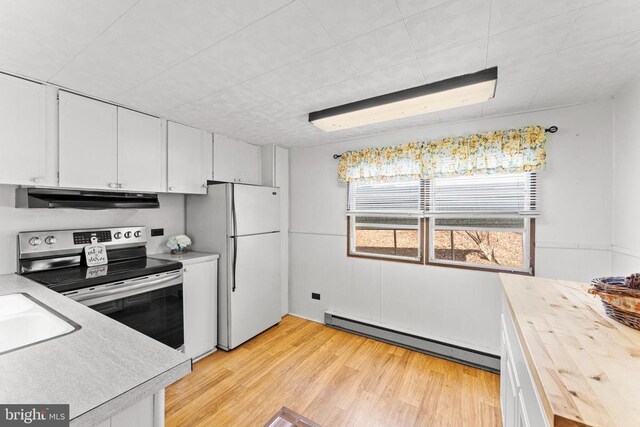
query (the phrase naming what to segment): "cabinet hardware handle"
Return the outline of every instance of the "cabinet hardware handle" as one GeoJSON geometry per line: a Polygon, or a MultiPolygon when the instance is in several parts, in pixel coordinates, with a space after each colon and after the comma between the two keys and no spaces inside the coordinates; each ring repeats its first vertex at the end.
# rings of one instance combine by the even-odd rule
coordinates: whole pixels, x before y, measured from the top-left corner
{"type": "Polygon", "coordinates": [[[184,268],[184,272],[187,272],[188,271],[187,268],[184,268]]]}
{"type": "Polygon", "coordinates": [[[118,185],[118,188],[122,188],[123,186],[123,184],[121,183],[116,184],[118,185]]]}
{"type": "Polygon", "coordinates": [[[118,184],[116,183],[110,183],[107,185],[111,188],[118,188],[118,184]]]}
{"type": "Polygon", "coordinates": [[[42,177],[34,177],[30,179],[31,182],[36,183],[40,183],[44,180],[43,179],[42,177]]]}
{"type": "Polygon", "coordinates": [[[169,191],[174,191],[175,189],[176,188],[171,186],[167,189],[169,189],[169,191]]]}

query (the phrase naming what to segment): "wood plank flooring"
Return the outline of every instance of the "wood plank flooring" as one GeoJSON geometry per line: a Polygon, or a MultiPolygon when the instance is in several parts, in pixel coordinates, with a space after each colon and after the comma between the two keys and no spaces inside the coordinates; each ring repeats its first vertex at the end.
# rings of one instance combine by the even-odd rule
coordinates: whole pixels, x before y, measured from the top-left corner
{"type": "Polygon", "coordinates": [[[500,426],[499,376],[483,371],[330,328],[320,324],[292,316],[285,316],[280,324],[230,352],[218,351],[194,364],[194,372],[166,389],[166,426],[263,426],[283,405],[324,426],[500,426]]]}

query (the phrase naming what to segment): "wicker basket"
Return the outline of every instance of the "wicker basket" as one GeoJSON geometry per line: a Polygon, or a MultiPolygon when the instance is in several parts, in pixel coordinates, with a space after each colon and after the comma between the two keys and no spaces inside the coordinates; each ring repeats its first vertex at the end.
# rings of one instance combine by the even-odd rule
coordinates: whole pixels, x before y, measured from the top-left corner
{"type": "Polygon", "coordinates": [[[625,283],[625,277],[611,277],[595,279],[591,282],[593,286],[589,289],[589,293],[600,296],[607,316],[623,324],[638,330],[640,330],[640,290],[627,287],[625,283]]]}

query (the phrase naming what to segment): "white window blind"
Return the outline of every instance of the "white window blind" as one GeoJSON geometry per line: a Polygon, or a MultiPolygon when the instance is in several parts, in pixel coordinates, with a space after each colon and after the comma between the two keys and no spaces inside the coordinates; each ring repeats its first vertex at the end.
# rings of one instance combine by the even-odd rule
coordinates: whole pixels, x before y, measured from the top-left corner
{"type": "Polygon", "coordinates": [[[394,182],[372,183],[349,183],[347,195],[347,215],[367,214],[395,216],[424,216],[478,214],[507,214],[534,215],[540,212],[537,197],[537,182],[535,173],[521,173],[517,174],[503,174],[470,176],[394,182]]]}
{"type": "Polygon", "coordinates": [[[426,209],[426,215],[431,216],[439,214],[464,214],[468,213],[481,214],[508,214],[531,215],[538,213],[539,207],[537,196],[537,182],[535,173],[519,173],[517,174],[502,174],[467,176],[448,178],[437,178],[429,181],[425,187],[426,209]]]}
{"type": "Polygon", "coordinates": [[[422,216],[424,212],[424,192],[421,180],[374,183],[360,183],[354,182],[348,184],[347,205],[347,211],[348,215],[363,214],[378,215],[401,216],[422,216]]]}

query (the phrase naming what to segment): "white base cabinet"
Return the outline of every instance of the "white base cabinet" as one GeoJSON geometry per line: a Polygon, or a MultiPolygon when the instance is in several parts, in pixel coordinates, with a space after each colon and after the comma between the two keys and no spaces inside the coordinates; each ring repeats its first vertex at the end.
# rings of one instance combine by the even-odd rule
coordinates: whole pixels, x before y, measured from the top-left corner
{"type": "Polygon", "coordinates": [[[185,264],[183,277],[184,309],[185,354],[193,359],[198,358],[213,351],[217,344],[217,260],[209,261],[185,264]]]}
{"type": "Polygon", "coordinates": [[[106,420],[98,424],[96,427],[164,427],[164,402],[165,394],[163,389],[157,393],[146,398],[134,404],[128,408],[106,420]]]}
{"type": "Polygon", "coordinates": [[[214,351],[217,345],[217,293],[218,263],[219,255],[192,251],[182,255],[162,254],[149,255],[150,257],[165,260],[178,261],[183,264],[184,351],[187,356],[193,359],[198,359],[214,351]]]}
{"type": "Polygon", "coordinates": [[[541,427],[550,425],[538,393],[530,370],[528,366],[507,304],[503,296],[501,323],[501,339],[502,349],[501,356],[500,393],[503,427],[541,427]]]}

